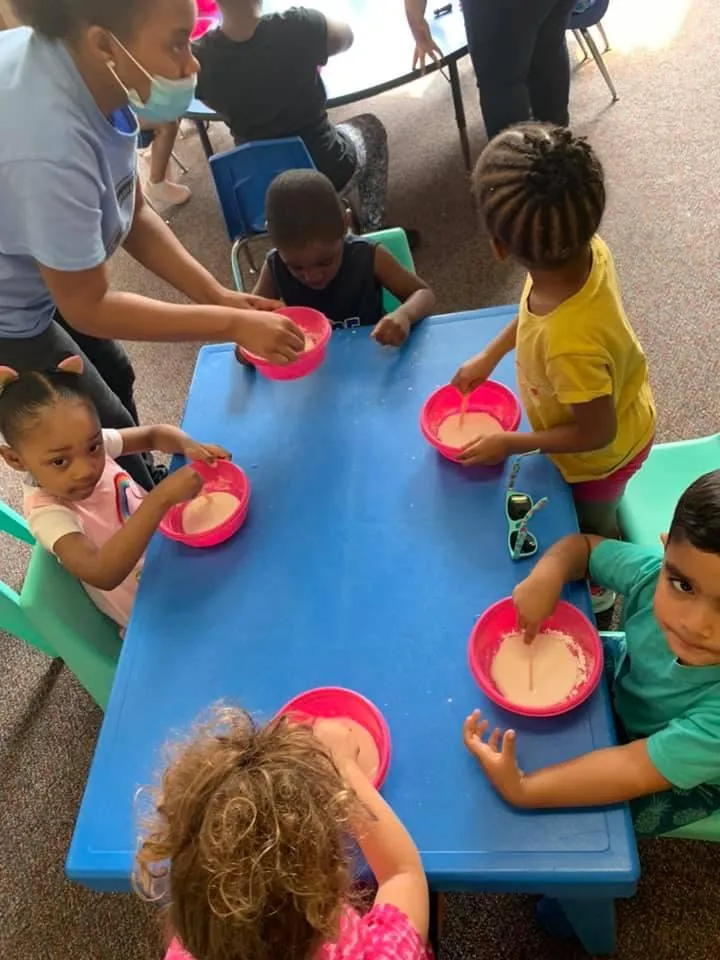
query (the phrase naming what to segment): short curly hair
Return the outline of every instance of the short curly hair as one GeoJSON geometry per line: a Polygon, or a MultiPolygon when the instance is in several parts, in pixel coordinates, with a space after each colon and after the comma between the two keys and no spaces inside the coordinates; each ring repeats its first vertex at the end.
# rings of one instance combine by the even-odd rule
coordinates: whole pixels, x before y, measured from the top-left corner
{"type": "Polygon", "coordinates": [[[351,894],[351,864],[350,821],[358,814],[356,796],[345,787],[332,759],[308,727],[279,718],[260,728],[244,710],[217,705],[207,720],[199,722],[189,740],[175,746],[154,798],[155,809],[147,821],[136,858],[134,886],[146,899],[158,899],[169,893],[169,922],[186,950],[197,960],[309,960],[323,943],[337,939],[342,911],[351,894]]]}
{"type": "Polygon", "coordinates": [[[505,245],[514,257],[528,267],[551,268],[561,266],[582,250],[598,229],[604,211],[606,196],[602,164],[586,140],[561,127],[537,123],[523,123],[507,129],[491,140],[479,158],[472,178],[474,195],[491,236],[505,245]]]}

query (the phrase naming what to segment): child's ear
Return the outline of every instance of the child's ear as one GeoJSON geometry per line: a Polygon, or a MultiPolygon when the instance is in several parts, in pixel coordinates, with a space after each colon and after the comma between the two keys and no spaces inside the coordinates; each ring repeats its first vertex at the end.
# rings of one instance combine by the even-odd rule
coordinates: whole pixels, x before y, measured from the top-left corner
{"type": "Polygon", "coordinates": [[[503,262],[509,257],[509,249],[500,241],[491,237],[490,242],[491,248],[494,256],[498,261],[503,262]]]}
{"type": "Polygon", "coordinates": [[[667,547],[668,541],[668,534],[663,532],[660,536],[660,541],[664,549],[668,548],[667,547]]]}
{"type": "Polygon", "coordinates": [[[344,210],[345,233],[353,232],[353,214],[351,206],[346,206],[344,210]]]}
{"type": "Polygon", "coordinates": [[[17,454],[12,448],[4,444],[0,444],[0,455],[11,468],[17,471],[25,472],[26,468],[17,454]]]}

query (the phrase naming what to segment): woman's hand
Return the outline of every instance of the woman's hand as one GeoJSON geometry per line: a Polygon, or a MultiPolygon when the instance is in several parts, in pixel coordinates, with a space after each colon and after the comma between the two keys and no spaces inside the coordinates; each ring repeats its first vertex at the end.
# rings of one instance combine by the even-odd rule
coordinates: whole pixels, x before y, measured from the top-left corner
{"type": "Polygon", "coordinates": [[[547,568],[540,562],[533,572],[524,580],[517,584],[512,593],[512,598],[517,614],[518,624],[523,633],[527,643],[531,642],[537,635],[543,624],[554,612],[560,599],[565,580],[557,571],[547,568]]]}
{"type": "Polygon", "coordinates": [[[490,378],[496,364],[487,353],[483,352],[468,360],[460,366],[451,381],[452,385],[465,395],[490,378]]]}
{"type": "Polygon", "coordinates": [[[430,29],[424,18],[420,23],[411,24],[411,29],[415,42],[415,48],[413,56],[412,67],[413,70],[419,70],[422,76],[425,72],[427,59],[437,63],[443,59],[443,52],[432,36],[430,29]]]}
{"type": "Polygon", "coordinates": [[[286,364],[295,360],[305,347],[305,337],[300,328],[285,317],[277,313],[260,312],[253,310],[245,310],[239,312],[235,338],[235,342],[250,352],[274,364],[286,364]]]}
{"type": "Polygon", "coordinates": [[[202,443],[194,440],[190,437],[183,441],[182,448],[182,453],[188,460],[195,461],[199,461],[213,465],[218,460],[232,460],[232,455],[220,445],[202,443]]]}
{"type": "Polygon", "coordinates": [[[408,338],[411,327],[411,322],[409,318],[398,310],[392,313],[386,314],[375,326],[371,335],[376,342],[384,346],[401,346],[408,338]]]}
{"type": "Polygon", "coordinates": [[[523,806],[524,796],[524,776],[517,763],[516,754],[516,736],[514,730],[508,730],[503,733],[496,727],[485,741],[484,737],[489,729],[489,721],[482,718],[480,711],[476,709],[465,721],[463,727],[463,738],[465,746],[476,758],[482,767],[486,775],[500,795],[509,803],[518,806],[523,806]]]}
{"type": "Polygon", "coordinates": [[[503,432],[480,436],[466,445],[458,456],[458,461],[467,466],[474,465],[484,465],[488,466],[500,464],[506,460],[510,453],[508,440],[509,434],[503,432]]]}
{"type": "Polygon", "coordinates": [[[225,290],[220,301],[220,305],[245,310],[272,311],[276,310],[284,306],[283,301],[250,294],[241,293],[236,291],[229,290],[225,290]]]}

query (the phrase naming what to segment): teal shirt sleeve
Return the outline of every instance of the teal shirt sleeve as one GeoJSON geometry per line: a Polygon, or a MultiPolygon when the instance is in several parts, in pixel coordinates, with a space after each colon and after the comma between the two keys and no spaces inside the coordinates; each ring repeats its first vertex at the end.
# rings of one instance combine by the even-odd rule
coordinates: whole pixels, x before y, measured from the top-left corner
{"type": "Polygon", "coordinates": [[[651,606],[658,574],[662,564],[662,552],[659,547],[656,551],[634,544],[612,540],[605,540],[591,552],[589,563],[589,574],[593,583],[621,594],[626,598],[624,620],[633,612],[627,607],[651,606]]]}
{"type": "Polygon", "coordinates": [[[700,711],[671,721],[665,728],[650,736],[647,742],[648,753],[651,761],[656,768],[672,785],[681,789],[690,789],[705,783],[720,783],[720,706],[714,710],[700,711]]]}

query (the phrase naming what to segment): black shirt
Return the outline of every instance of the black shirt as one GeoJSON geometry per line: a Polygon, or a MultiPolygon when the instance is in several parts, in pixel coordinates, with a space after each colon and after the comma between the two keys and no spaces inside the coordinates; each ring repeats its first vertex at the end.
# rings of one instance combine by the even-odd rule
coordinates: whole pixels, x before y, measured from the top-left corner
{"type": "Polygon", "coordinates": [[[343,189],[352,176],[356,163],[355,149],[349,139],[328,121],[326,109],[326,92],[317,68],[327,63],[327,21],[320,12],[303,8],[292,8],[285,13],[262,16],[251,39],[241,42],[230,40],[219,28],[206,34],[192,48],[201,66],[196,95],[226,120],[237,143],[254,140],[301,136],[316,167],[330,179],[337,190],[343,189]]]}
{"type": "Polygon", "coordinates": [[[345,242],[342,262],[338,273],[328,286],[320,291],[307,287],[292,275],[276,250],[271,250],[267,257],[267,263],[273,279],[277,295],[289,306],[304,306],[319,310],[330,320],[334,328],[345,328],[363,325],[374,325],[384,316],[382,287],[376,278],[374,266],[375,244],[361,238],[348,237],[345,242]]]}

